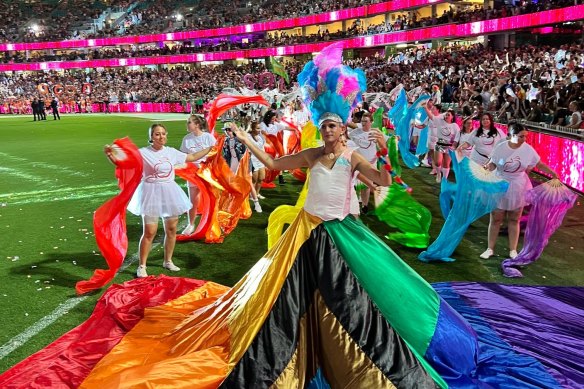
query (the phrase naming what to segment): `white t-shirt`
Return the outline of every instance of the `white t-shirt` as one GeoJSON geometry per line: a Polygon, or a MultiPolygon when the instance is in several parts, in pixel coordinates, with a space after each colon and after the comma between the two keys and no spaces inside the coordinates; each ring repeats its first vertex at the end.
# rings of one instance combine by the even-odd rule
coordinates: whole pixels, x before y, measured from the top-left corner
{"type": "MultiPolygon", "coordinates": [[[[265,140],[260,133],[259,135],[258,133],[257,138],[254,138],[251,134],[247,134],[252,143],[257,146],[260,150],[264,151],[265,140]]],[[[266,166],[253,154],[251,153],[250,152],[252,165],[255,169],[259,169],[266,166]]]]}
{"type": "Polygon", "coordinates": [[[143,160],[143,181],[149,183],[157,183],[174,182],[175,178],[175,174],[174,165],[183,164],[186,162],[187,154],[170,147],[164,147],[160,150],[157,151],[150,146],[147,147],[144,147],[139,150],[143,160]]]}
{"type": "Polygon", "coordinates": [[[532,146],[524,142],[518,149],[512,149],[509,145],[509,141],[505,141],[495,147],[490,157],[491,162],[497,166],[497,175],[504,179],[511,181],[523,176],[527,168],[533,168],[540,160],[539,156],[532,146]]]}
{"type": "Polygon", "coordinates": [[[457,123],[447,123],[444,119],[444,113],[434,117],[431,120],[437,128],[437,143],[443,144],[450,145],[455,142],[456,134],[461,131],[457,123]]]}
{"type": "Polygon", "coordinates": [[[481,136],[476,136],[478,130],[474,130],[471,134],[472,136],[466,140],[474,148],[469,158],[483,166],[489,159],[489,157],[494,149],[497,145],[505,140],[505,136],[499,132],[493,137],[488,137],[485,130],[481,136]]]}
{"type": "MultiPolygon", "coordinates": [[[[457,142],[459,146],[466,142],[470,144],[470,140],[468,140],[472,137],[473,133],[472,130],[470,133],[466,133],[458,132],[454,141],[457,142]]],[[[462,149],[462,154],[467,157],[470,157],[471,153],[473,150],[473,146],[471,145],[462,149]]]]}
{"type": "MultiPolygon", "coordinates": [[[[180,150],[185,153],[194,153],[215,145],[217,140],[209,133],[204,132],[200,135],[196,136],[192,133],[187,134],[183,139],[181,145],[180,150]]],[[[197,163],[206,161],[207,156],[205,156],[195,161],[197,163]]]]}
{"type": "Polygon", "coordinates": [[[433,149],[436,144],[438,140],[438,129],[434,121],[430,120],[428,122],[428,148],[433,149]]]}
{"type": "Polygon", "coordinates": [[[302,130],[302,129],[310,119],[310,115],[308,110],[305,108],[301,109],[303,110],[298,110],[294,112],[294,115],[295,121],[299,129],[302,130]]]}
{"type": "MultiPolygon", "coordinates": [[[[372,164],[375,164],[377,161],[377,142],[373,140],[369,140],[370,131],[364,131],[361,124],[357,124],[359,126],[349,133],[349,140],[347,144],[349,148],[355,148],[357,152],[363,156],[368,161],[372,164]]],[[[385,139],[387,142],[388,137],[385,135],[385,139]]]]}
{"type": "Polygon", "coordinates": [[[276,135],[279,133],[278,132],[282,131],[287,128],[287,125],[286,125],[282,123],[272,123],[269,125],[265,125],[265,123],[261,122],[260,125],[260,130],[265,132],[268,134],[272,135],[276,135]]]}

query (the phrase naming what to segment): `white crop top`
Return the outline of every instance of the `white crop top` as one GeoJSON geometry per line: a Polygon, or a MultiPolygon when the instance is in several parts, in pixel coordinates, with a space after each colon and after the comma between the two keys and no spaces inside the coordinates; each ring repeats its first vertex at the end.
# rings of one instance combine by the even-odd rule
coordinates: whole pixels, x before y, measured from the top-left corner
{"type": "Polygon", "coordinates": [[[307,197],[304,206],[305,211],[324,220],[343,219],[350,214],[359,215],[359,206],[356,193],[352,182],[353,170],[352,172],[351,157],[354,150],[348,148],[339,156],[330,170],[319,161],[312,166],[310,173],[310,179],[307,197]]]}

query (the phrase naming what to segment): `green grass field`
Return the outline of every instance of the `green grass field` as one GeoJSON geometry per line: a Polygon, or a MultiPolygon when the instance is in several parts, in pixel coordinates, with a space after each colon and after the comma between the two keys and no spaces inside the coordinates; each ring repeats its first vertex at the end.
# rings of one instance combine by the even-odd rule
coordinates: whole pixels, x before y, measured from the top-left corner
{"type": "MultiPolygon", "coordinates": [[[[74,287],[77,281],[88,278],[96,267],[104,267],[105,263],[97,250],[92,231],[92,213],[98,206],[117,193],[113,166],[103,154],[103,145],[119,137],[129,136],[139,146],[146,145],[148,127],[153,121],[144,118],[113,115],[63,116],[61,121],[34,122],[28,117],[0,117],[0,160],[0,271],[2,275],[0,290],[2,329],[0,336],[0,373],[51,342],[86,319],[103,291],[81,298],[76,297],[74,287]]],[[[499,269],[500,259],[481,260],[477,257],[486,247],[488,216],[472,224],[454,256],[457,262],[446,264],[425,264],[415,259],[420,251],[390,244],[397,253],[429,282],[450,281],[471,281],[528,284],[584,286],[584,214],[581,197],[577,205],[568,214],[561,229],[554,235],[540,260],[524,271],[525,278],[517,280],[504,278],[499,269]]],[[[285,185],[262,192],[268,198],[262,202],[263,212],[240,222],[236,230],[221,244],[210,245],[199,243],[178,244],[175,253],[175,263],[182,268],[178,276],[212,280],[227,285],[233,285],[266,250],[266,227],[269,214],[277,205],[295,203],[302,185],[289,176],[285,185]]],[[[414,197],[433,212],[431,235],[436,237],[442,225],[437,196],[439,187],[424,168],[404,172],[404,180],[414,188],[414,197]]],[[[136,253],[141,230],[140,219],[130,214],[127,220],[130,245],[125,265],[113,282],[119,283],[133,279],[137,262],[136,253]]],[[[165,123],[169,131],[169,146],[178,147],[185,132],[186,116],[172,115],[165,123]]],[[[162,248],[159,244],[150,255],[148,271],[152,275],[165,273],[162,267],[162,248]]],[[[390,229],[367,215],[363,220],[381,237],[390,229]]],[[[506,236],[500,236],[498,250],[506,254],[506,236]]],[[[179,227],[183,227],[187,219],[181,219],[179,227]]]]}

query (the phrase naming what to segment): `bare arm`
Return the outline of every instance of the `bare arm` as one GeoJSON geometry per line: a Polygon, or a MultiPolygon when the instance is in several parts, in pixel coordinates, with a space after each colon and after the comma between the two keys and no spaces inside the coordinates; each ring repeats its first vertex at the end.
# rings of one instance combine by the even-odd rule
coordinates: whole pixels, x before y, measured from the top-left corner
{"type": "Polygon", "coordinates": [[[351,162],[354,167],[358,171],[364,176],[378,185],[383,186],[390,186],[392,182],[391,174],[385,168],[380,171],[376,169],[360,154],[354,151],[351,158],[351,162]]]}
{"type": "Polygon", "coordinates": [[[198,160],[208,154],[212,148],[213,147],[209,147],[202,150],[198,151],[194,153],[187,154],[186,161],[187,162],[194,162],[198,160]]]}
{"type": "Polygon", "coordinates": [[[430,108],[429,103],[431,106],[431,104],[430,100],[427,100],[426,103],[423,103],[423,107],[425,110],[427,114],[429,119],[432,120],[436,117],[435,116],[432,112],[430,108]]]}
{"type": "Polygon", "coordinates": [[[558,177],[556,172],[552,170],[549,166],[544,163],[540,161],[540,162],[537,163],[535,167],[540,170],[552,176],[552,178],[557,179],[558,177]]]}
{"type": "Polygon", "coordinates": [[[465,148],[466,150],[470,145],[469,143],[465,141],[456,148],[457,153],[458,152],[462,152],[465,148]]]}
{"type": "Polygon", "coordinates": [[[314,150],[316,149],[311,148],[303,150],[300,152],[295,154],[283,156],[275,159],[273,158],[263,150],[257,147],[248,137],[246,132],[239,128],[232,122],[231,127],[234,133],[237,137],[250,151],[258,159],[269,169],[274,170],[292,170],[298,168],[311,166],[311,162],[314,156],[314,150]]]}

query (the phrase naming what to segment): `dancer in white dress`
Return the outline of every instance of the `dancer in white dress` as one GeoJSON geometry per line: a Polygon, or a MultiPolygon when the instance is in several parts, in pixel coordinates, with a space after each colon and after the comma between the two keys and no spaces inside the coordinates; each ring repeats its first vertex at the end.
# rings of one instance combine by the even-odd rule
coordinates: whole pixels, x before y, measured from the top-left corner
{"type": "MultiPolygon", "coordinates": [[[[187,120],[187,130],[189,133],[183,138],[180,150],[184,153],[194,153],[213,146],[216,144],[216,140],[210,133],[206,132],[206,122],[201,116],[195,115],[191,115],[187,120]]],[[[188,212],[188,223],[186,227],[182,232],[183,235],[189,235],[193,233],[195,229],[195,222],[199,200],[199,195],[200,191],[198,187],[189,182],[187,183],[189,196],[192,206],[188,212]]],[[[194,163],[196,164],[206,161],[206,156],[204,156],[194,163]]]]}
{"type": "Polygon", "coordinates": [[[505,195],[500,201],[496,210],[491,213],[488,234],[488,249],[479,256],[485,260],[494,255],[496,241],[502,224],[506,215],[508,223],[509,256],[514,259],[517,255],[517,248],[520,231],[519,223],[523,209],[526,204],[525,193],[533,187],[528,174],[534,167],[549,174],[554,178],[557,178],[557,174],[541,161],[539,155],[529,144],[525,143],[527,132],[521,124],[511,124],[508,129],[511,139],[496,146],[491,155],[489,161],[483,166],[490,171],[497,169],[497,175],[509,182],[509,188],[505,195]]]}
{"type": "Polygon", "coordinates": [[[429,118],[434,124],[436,126],[438,139],[434,149],[434,155],[435,165],[437,170],[436,175],[436,182],[440,183],[443,178],[447,180],[450,170],[451,159],[448,151],[452,148],[457,134],[460,130],[459,126],[455,123],[455,118],[453,110],[449,110],[442,114],[436,116],[431,109],[431,102],[428,101],[424,106],[429,118]]]}
{"type": "MultiPolygon", "coordinates": [[[[388,138],[378,129],[372,127],[372,115],[368,112],[364,112],[361,117],[361,123],[355,126],[353,130],[349,132],[349,137],[348,146],[356,149],[357,153],[361,154],[374,168],[377,164],[377,149],[379,145],[375,140],[379,138],[383,139],[385,143],[388,138]]],[[[366,186],[362,189],[361,189],[359,194],[362,207],[361,211],[365,214],[367,213],[371,190],[374,189],[374,183],[362,177],[359,180],[366,186]]]]}
{"type": "MultiPolygon", "coordinates": [[[[178,216],[189,210],[192,206],[184,192],[175,181],[175,165],[196,161],[210,152],[210,147],[189,155],[167,146],[167,129],[161,124],[153,124],[148,130],[150,146],[139,149],[143,159],[143,168],[142,181],[136,190],[128,206],[128,210],[138,216],[142,216],[143,230],[139,246],[139,265],[137,271],[137,277],[147,277],[146,266],[147,258],[157,231],[159,218],[163,218],[165,235],[164,244],[164,257],[163,268],[172,271],[177,271],[181,270],[171,261],[175,245],[178,220],[178,216]]],[[[114,148],[110,145],[106,145],[104,150],[109,159],[115,160],[114,148]]]]}
{"type": "MultiPolygon", "coordinates": [[[[260,194],[261,187],[262,183],[265,178],[265,166],[255,155],[251,154],[252,176],[252,181],[256,194],[256,199],[254,200],[254,208],[257,212],[261,212],[261,207],[259,203],[259,200],[266,198],[260,194]]],[[[259,122],[253,120],[250,125],[250,131],[249,135],[250,139],[260,150],[264,151],[265,140],[259,130],[259,122]]]]}

